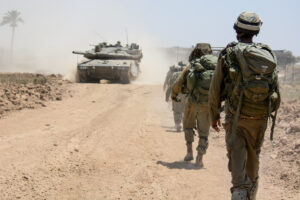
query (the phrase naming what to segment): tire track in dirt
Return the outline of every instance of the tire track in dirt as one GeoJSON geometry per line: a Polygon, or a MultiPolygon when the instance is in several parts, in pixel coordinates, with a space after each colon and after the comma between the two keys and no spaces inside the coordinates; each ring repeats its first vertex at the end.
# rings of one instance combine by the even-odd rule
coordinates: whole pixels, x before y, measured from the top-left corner
{"type": "MultiPolygon", "coordinates": [[[[185,145],[183,133],[173,133],[173,121],[171,112],[163,101],[161,86],[105,84],[74,84],[74,98],[67,99],[60,102],[52,102],[47,107],[34,110],[26,110],[11,115],[5,119],[0,120],[0,152],[0,189],[1,199],[145,199],[230,199],[230,175],[226,168],[227,164],[226,151],[223,136],[223,132],[219,134],[212,132],[210,138],[210,145],[207,155],[204,159],[205,169],[198,169],[191,163],[182,162],[185,151],[185,145]]],[[[285,190],[268,182],[263,175],[258,196],[260,200],[277,199],[285,199],[284,194],[285,190]]]]}

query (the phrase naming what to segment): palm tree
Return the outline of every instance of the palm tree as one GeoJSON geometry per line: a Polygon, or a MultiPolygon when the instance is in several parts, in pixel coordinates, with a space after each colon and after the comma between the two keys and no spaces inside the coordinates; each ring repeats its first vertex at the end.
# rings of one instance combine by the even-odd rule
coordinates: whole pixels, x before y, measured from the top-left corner
{"type": "Polygon", "coordinates": [[[20,12],[19,12],[16,10],[10,10],[12,11],[8,11],[4,16],[1,23],[0,22],[0,26],[6,25],[7,24],[11,26],[12,30],[11,44],[10,48],[11,54],[11,58],[12,60],[13,51],[13,47],[14,39],[15,29],[18,25],[20,23],[24,23],[23,19],[20,16],[20,12]]]}

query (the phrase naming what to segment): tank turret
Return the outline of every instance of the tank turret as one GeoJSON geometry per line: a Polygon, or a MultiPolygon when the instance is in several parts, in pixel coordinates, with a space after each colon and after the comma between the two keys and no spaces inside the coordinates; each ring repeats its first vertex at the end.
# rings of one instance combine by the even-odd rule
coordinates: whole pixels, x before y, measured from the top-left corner
{"type": "Polygon", "coordinates": [[[86,82],[90,80],[97,80],[101,79],[114,80],[119,80],[124,83],[128,83],[137,77],[139,73],[139,64],[143,56],[142,51],[137,44],[133,43],[129,45],[124,46],[123,47],[119,41],[115,44],[100,43],[97,45],[92,45],[95,47],[92,49],[84,52],[82,51],[74,51],[71,53],[82,55],[89,60],[78,64],[77,69],[79,77],[80,82],[86,82]]]}

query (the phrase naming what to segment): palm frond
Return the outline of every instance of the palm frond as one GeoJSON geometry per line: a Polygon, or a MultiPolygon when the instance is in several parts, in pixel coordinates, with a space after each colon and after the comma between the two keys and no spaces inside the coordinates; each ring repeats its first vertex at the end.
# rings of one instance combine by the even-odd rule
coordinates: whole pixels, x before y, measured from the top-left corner
{"type": "Polygon", "coordinates": [[[2,26],[6,24],[10,23],[11,20],[10,19],[8,16],[4,16],[0,24],[2,26]]]}
{"type": "Polygon", "coordinates": [[[24,23],[24,20],[22,18],[18,18],[17,21],[17,22],[24,23]]]}
{"type": "Polygon", "coordinates": [[[17,27],[19,22],[24,23],[23,19],[20,16],[20,12],[16,10],[13,10],[9,11],[4,15],[0,24],[2,26],[8,24],[12,27],[17,27]]]}

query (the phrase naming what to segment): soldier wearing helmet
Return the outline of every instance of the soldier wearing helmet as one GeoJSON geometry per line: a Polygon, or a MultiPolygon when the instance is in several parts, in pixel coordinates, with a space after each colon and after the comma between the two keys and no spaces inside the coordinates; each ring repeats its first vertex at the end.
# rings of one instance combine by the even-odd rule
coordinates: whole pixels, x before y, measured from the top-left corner
{"type": "MultiPolygon", "coordinates": [[[[207,77],[202,74],[199,72],[197,76],[193,76],[196,72],[196,66],[202,67],[203,71],[202,72],[206,71],[202,62],[204,60],[209,61],[206,63],[210,63],[211,59],[215,59],[215,64],[217,61],[217,57],[213,56],[210,44],[206,43],[198,43],[189,56],[189,60],[190,64],[184,69],[174,84],[171,97],[172,97],[173,101],[177,101],[178,94],[182,93],[183,88],[188,88],[188,95],[185,107],[183,119],[183,126],[185,135],[185,139],[187,148],[187,153],[183,160],[188,161],[193,160],[193,151],[192,144],[194,141],[194,128],[196,128],[199,136],[199,139],[197,148],[196,166],[203,167],[203,163],[202,159],[208,147],[208,138],[210,125],[209,121],[208,102],[208,92],[207,92],[210,82],[206,82],[206,86],[200,85],[202,84],[197,84],[202,77],[207,77]],[[200,94],[199,91],[204,91],[204,94],[200,94]],[[191,77],[193,77],[193,81],[191,81],[191,77]],[[188,84],[193,82],[195,84],[188,84]]],[[[212,78],[210,76],[207,78],[212,78]]]]}
{"type": "MultiPolygon", "coordinates": [[[[182,71],[186,65],[181,61],[179,61],[177,66],[175,65],[173,65],[169,67],[169,71],[167,72],[163,86],[163,90],[166,90],[168,85],[168,83],[169,83],[173,73],[180,71],[182,71]]],[[[169,95],[170,97],[170,94],[169,95]]]]}
{"type": "Polygon", "coordinates": [[[191,62],[196,59],[201,57],[203,55],[212,54],[212,50],[210,44],[206,43],[198,43],[195,48],[194,48],[190,54],[189,58],[189,62],[191,62]]]}
{"type": "Polygon", "coordinates": [[[222,50],[218,60],[218,64],[212,80],[209,95],[209,107],[211,123],[212,128],[219,132],[220,128],[220,111],[222,101],[225,101],[225,122],[223,126],[226,132],[226,139],[227,154],[229,161],[228,166],[232,179],[232,200],[255,200],[258,187],[259,156],[265,133],[268,119],[275,111],[276,114],[280,103],[280,97],[276,67],[276,59],[271,49],[266,45],[259,43],[253,43],[253,37],[258,34],[262,25],[262,21],[256,13],[250,12],[243,12],[239,16],[233,26],[238,42],[229,43],[226,48],[222,50]]]}
{"type": "MultiPolygon", "coordinates": [[[[178,95],[177,101],[172,101],[172,108],[175,125],[176,131],[179,132],[180,132],[182,127],[181,126],[183,113],[186,100],[186,95],[183,93],[184,91],[178,95]]],[[[169,101],[172,89],[173,86],[175,82],[180,75],[184,67],[184,65],[182,61],[181,60],[178,64],[178,66],[173,66],[173,73],[169,76],[171,77],[167,80],[166,95],[166,102],[168,102],[169,101]]]]}
{"type": "Polygon", "coordinates": [[[167,88],[168,83],[172,75],[175,71],[175,65],[171,65],[173,66],[170,66],[165,78],[165,80],[163,86],[163,90],[166,90],[167,88]]]}

